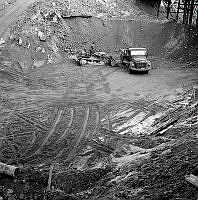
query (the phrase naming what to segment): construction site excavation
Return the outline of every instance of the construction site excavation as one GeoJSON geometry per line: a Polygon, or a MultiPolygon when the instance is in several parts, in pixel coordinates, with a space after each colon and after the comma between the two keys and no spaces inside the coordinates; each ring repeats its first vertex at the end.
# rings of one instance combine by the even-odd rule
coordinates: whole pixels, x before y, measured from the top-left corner
{"type": "Polygon", "coordinates": [[[0,200],[162,200],[198,200],[198,27],[198,1],[194,0],[160,0],[156,1],[150,0],[0,0],[0,200]]]}

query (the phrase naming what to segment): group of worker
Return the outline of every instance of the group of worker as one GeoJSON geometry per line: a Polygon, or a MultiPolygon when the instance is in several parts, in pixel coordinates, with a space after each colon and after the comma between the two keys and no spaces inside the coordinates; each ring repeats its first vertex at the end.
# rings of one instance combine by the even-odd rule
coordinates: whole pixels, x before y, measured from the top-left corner
{"type": "Polygon", "coordinates": [[[84,48],[81,52],[82,55],[90,56],[94,55],[95,51],[96,53],[94,46],[95,45],[90,45],[92,46],[88,49],[90,50],[85,49],[84,48]]]}

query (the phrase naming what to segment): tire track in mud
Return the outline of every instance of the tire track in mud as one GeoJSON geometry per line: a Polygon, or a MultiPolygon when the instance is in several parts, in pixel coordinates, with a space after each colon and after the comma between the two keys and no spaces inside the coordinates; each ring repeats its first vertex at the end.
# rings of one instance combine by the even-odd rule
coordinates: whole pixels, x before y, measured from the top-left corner
{"type": "MultiPolygon", "coordinates": [[[[79,145],[83,139],[81,138],[87,139],[93,137],[97,132],[99,128],[100,120],[100,111],[99,106],[89,105],[77,105],[77,107],[73,105],[70,109],[68,107],[68,112],[64,112],[67,108],[64,106],[59,109],[55,109],[50,115],[51,120],[50,120],[53,124],[49,131],[40,131],[41,136],[38,136],[38,132],[34,134],[33,140],[30,145],[31,145],[20,157],[20,159],[24,159],[27,162],[32,162],[36,163],[40,160],[52,159],[54,160],[63,156],[63,154],[67,161],[69,159],[74,157],[79,145]],[[67,121],[64,117],[65,113],[66,115],[67,121]],[[61,135],[56,134],[60,131],[61,135]],[[69,124],[65,124],[66,120],[69,124]],[[56,148],[58,144],[58,152],[56,148]],[[63,146],[65,142],[66,146],[63,146]]],[[[25,128],[27,121],[23,121],[24,125],[25,128]]],[[[33,123],[28,124],[32,127],[33,123]]]]}
{"type": "MultiPolygon", "coordinates": [[[[99,129],[101,118],[101,113],[100,109],[98,105],[94,106],[89,105],[85,110],[84,113],[84,117],[83,122],[81,126],[81,129],[80,134],[79,134],[75,137],[73,142],[70,144],[68,148],[67,147],[60,150],[58,154],[58,155],[55,156],[55,160],[60,158],[64,155],[65,159],[66,157],[65,161],[67,162],[74,158],[77,153],[79,146],[81,149],[81,142],[83,138],[87,141],[89,142],[95,136],[96,136],[99,129]]],[[[82,147],[83,149],[83,146],[82,147]]]]}
{"type": "Polygon", "coordinates": [[[89,132],[86,136],[86,139],[89,139],[87,138],[92,139],[93,136],[97,135],[97,133],[99,129],[101,119],[101,115],[100,111],[101,113],[99,106],[96,106],[96,110],[95,112],[96,118],[95,119],[96,123],[95,121],[95,126],[94,131],[90,134],[89,132]]]}
{"type": "Polygon", "coordinates": [[[32,146],[32,151],[30,148],[30,151],[24,154],[23,157],[25,157],[25,159],[32,157],[34,155],[38,154],[41,150],[42,147],[46,144],[49,139],[53,134],[58,123],[59,123],[61,116],[63,112],[62,108],[61,110],[58,110],[58,113],[57,113],[53,124],[51,128],[47,134],[46,132],[44,138],[41,139],[41,141],[39,141],[39,144],[36,144],[36,141],[34,142],[32,146]],[[34,147],[35,146],[37,147],[34,147]]]}
{"type": "Polygon", "coordinates": [[[85,111],[85,114],[82,126],[82,130],[80,134],[76,138],[74,142],[71,146],[70,149],[67,154],[67,159],[65,160],[70,160],[74,155],[77,147],[79,144],[81,140],[85,134],[87,126],[90,113],[90,106],[88,106],[85,111]]]}
{"type": "MultiPolygon", "coordinates": [[[[80,121],[83,119],[84,114],[86,110],[86,106],[84,104],[76,106],[72,104],[72,106],[75,106],[74,109],[74,118],[70,127],[67,131],[70,134],[67,134],[64,136],[67,142],[68,141],[72,141],[70,142],[59,149],[54,158],[54,160],[62,158],[63,156],[67,158],[68,155],[71,150],[75,144],[76,139],[79,135],[81,127],[79,129],[79,125],[84,123],[80,121]],[[67,135],[68,137],[65,136],[67,135]],[[82,114],[83,112],[83,116],[82,114]]],[[[65,130],[66,132],[66,129],[65,130]]]]}
{"type": "Polygon", "coordinates": [[[65,138],[69,130],[69,127],[70,129],[74,120],[75,114],[75,108],[71,107],[73,108],[70,108],[70,111],[71,115],[69,123],[63,133],[58,139],[57,137],[57,141],[61,141],[60,140],[65,138]]]}
{"type": "Polygon", "coordinates": [[[47,131],[47,127],[43,126],[45,125],[40,125],[39,123],[34,121],[30,119],[25,116],[18,113],[16,116],[21,120],[29,124],[30,125],[31,125],[37,128],[41,131],[47,131]]]}
{"type": "Polygon", "coordinates": [[[39,153],[44,145],[46,144],[49,139],[53,134],[55,130],[55,129],[61,118],[61,116],[63,112],[63,110],[59,110],[53,125],[51,128],[51,129],[44,139],[43,140],[40,145],[40,147],[32,154],[34,155],[39,153]]]}

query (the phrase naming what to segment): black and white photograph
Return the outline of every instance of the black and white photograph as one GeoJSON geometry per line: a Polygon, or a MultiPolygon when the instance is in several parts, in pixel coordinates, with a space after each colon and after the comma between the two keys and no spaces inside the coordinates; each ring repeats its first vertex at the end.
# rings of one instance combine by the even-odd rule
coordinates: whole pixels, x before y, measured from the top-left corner
{"type": "Polygon", "coordinates": [[[198,200],[198,0],[0,0],[0,200],[198,200]]]}

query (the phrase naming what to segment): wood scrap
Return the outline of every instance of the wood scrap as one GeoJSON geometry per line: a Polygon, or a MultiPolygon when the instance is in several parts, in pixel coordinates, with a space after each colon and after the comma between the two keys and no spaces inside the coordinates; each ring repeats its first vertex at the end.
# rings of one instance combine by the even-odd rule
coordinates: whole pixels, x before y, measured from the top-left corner
{"type": "Polygon", "coordinates": [[[8,165],[1,162],[0,163],[0,173],[8,175],[13,177],[17,176],[17,175],[20,171],[18,167],[12,165],[8,165]]]}
{"type": "Polygon", "coordinates": [[[183,110],[177,114],[178,115],[174,117],[168,120],[168,121],[164,123],[160,126],[156,128],[149,133],[149,135],[155,135],[167,128],[176,123],[179,119],[187,114],[189,114],[193,112],[197,109],[198,103],[197,101],[196,104],[195,102],[192,106],[191,104],[190,108],[186,111],[187,110],[183,110]]]}
{"type": "Polygon", "coordinates": [[[99,141],[93,140],[93,139],[89,141],[88,141],[90,146],[92,146],[92,147],[97,149],[99,151],[110,154],[113,153],[115,149],[114,149],[111,147],[104,144],[99,141]]]}
{"type": "Polygon", "coordinates": [[[51,189],[52,175],[53,170],[54,166],[55,165],[51,165],[50,167],[49,174],[48,182],[47,191],[50,191],[51,189]]]}
{"type": "Polygon", "coordinates": [[[186,175],[185,178],[185,180],[193,185],[198,188],[198,177],[192,174],[188,175],[186,175]]]}
{"type": "Polygon", "coordinates": [[[130,141],[135,139],[139,139],[134,137],[135,136],[130,136],[119,134],[117,132],[110,130],[109,130],[105,128],[101,128],[100,131],[100,132],[106,136],[120,139],[121,140],[130,140],[130,141]]]}

